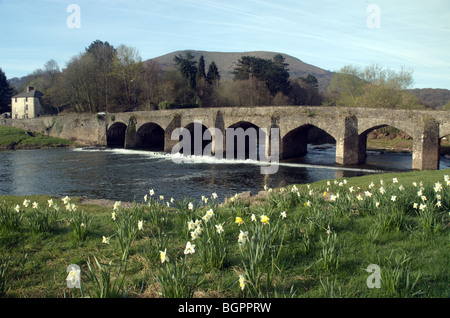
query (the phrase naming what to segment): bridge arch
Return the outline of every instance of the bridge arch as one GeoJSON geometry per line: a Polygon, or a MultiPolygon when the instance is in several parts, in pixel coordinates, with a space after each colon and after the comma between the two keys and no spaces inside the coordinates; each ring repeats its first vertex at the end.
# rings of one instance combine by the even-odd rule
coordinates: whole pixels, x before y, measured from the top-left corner
{"type": "Polygon", "coordinates": [[[312,124],[308,123],[309,124],[304,124],[287,132],[282,138],[282,155],[283,159],[296,158],[303,156],[307,153],[307,144],[336,144],[336,139],[330,134],[326,131],[312,124]]]}
{"type": "Polygon", "coordinates": [[[116,148],[124,148],[125,146],[126,133],[127,129],[127,125],[121,122],[115,122],[108,128],[107,133],[107,147],[116,148]]]}
{"type": "Polygon", "coordinates": [[[163,128],[159,125],[153,122],[149,122],[140,126],[136,133],[136,143],[135,148],[143,148],[156,151],[164,151],[165,132],[163,128]]]}
{"type": "MultiPolygon", "coordinates": [[[[407,128],[408,131],[403,130],[405,127],[400,128],[397,126],[386,124],[381,124],[368,128],[360,133],[358,137],[358,163],[362,164],[366,162],[367,154],[367,145],[368,137],[370,133],[381,129],[386,127],[390,127],[395,129],[407,135],[408,138],[413,139],[413,130],[407,128]]],[[[413,146],[411,143],[411,147],[408,147],[409,152],[413,152],[413,146]]],[[[383,134],[389,134],[389,130],[383,134]]],[[[383,133],[381,130],[380,132],[382,135],[383,133]]]]}
{"type": "Polygon", "coordinates": [[[200,121],[195,121],[186,125],[183,130],[190,132],[186,135],[182,133],[180,135],[180,140],[185,146],[188,142],[190,144],[190,148],[188,152],[183,148],[180,149],[180,153],[187,155],[203,156],[205,147],[212,142],[209,140],[203,140],[204,133],[208,128],[200,121]],[[183,140],[183,138],[187,138],[188,136],[191,140],[183,140]],[[202,147],[198,147],[199,144],[202,147]]]}
{"type": "Polygon", "coordinates": [[[235,123],[226,128],[224,139],[225,143],[226,155],[228,159],[239,159],[244,160],[248,159],[259,160],[262,153],[265,157],[265,152],[267,144],[267,133],[258,126],[252,122],[243,120],[235,123]],[[263,149],[259,148],[263,147],[263,149]]]}

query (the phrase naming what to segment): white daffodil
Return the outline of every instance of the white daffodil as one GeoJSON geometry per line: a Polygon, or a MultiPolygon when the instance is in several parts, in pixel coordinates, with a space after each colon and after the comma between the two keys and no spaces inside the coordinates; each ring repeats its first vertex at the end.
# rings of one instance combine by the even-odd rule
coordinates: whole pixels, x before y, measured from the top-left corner
{"type": "Polygon", "coordinates": [[[194,254],[195,252],[195,245],[190,243],[190,241],[188,241],[185,248],[184,253],[185,255],[190,254],[194,254]]]}
{"type": "Polygon", "coordinates": [[[65,205],[66,205],[70,202],[70,198],[67,196],[62,199],[62,200],[65,205]]]}
{"type": "Polygon", "coordinates": [[[160,253],[160,257],[161,263],[169,262],[169,257],[167,255],[166,249],[163,251],[159,251],[160,253]]]}
{"type": "Polygon", "coordinates": [[[224,232],[223,225],[224,224],[218,224],[220,225],[215,225],[217,233],[220,234],[224,232]]]}
{"type": "Polygon", "coordinates": [[[23,203],[23,205],[25,208],[28,207],[31,201],[26,199],[25,199],[23,203]]]}
{"type": "Polygon", "coordinates": [[[238,243],[242,245],[246,243],[248,239],[248,231],[244,232],[241,229],[238,239],[238,243]]]}
{"type": "Polygon", "coordinates": [[[239,274],[239,283],[241,290],[244,290],[246,282],[245,281],[245,277],[242,273],[240,276],[239,274]]]}
{"type": "Polygon", "coordinates": [[[114,205],[113,210],[115,210],[119,209],[120,205],[121,205],[121,201],[116,201],[114,205]]]}

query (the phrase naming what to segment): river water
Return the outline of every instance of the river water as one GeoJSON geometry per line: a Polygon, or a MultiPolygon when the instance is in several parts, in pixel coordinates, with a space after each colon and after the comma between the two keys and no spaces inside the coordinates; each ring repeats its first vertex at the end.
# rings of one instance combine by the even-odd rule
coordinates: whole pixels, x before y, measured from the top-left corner
{"type": "MultiPolygon", "coordinates": [[[[334,163],[335,147],[317,147],[311,146],[306,156],[295,161],[281,162],[277,173],[268,175],[261,174],[261,164],[253,162],[222,160],[212,160],[208,158],[198,158],[188,163],[176,163],[170,154],[156,152],[120,149],[87,148],[40,150],[17,150],[0,152],[0,195],[36,195],[45,194],[59,196],[79,196],[94,199],[105,199],[129,202],[134,200],[142,201],[143,196],[153,189],[158,196],[163,195],[167,201],[169,198],[180,199],[187,197],[198,200],[204,195],[208,197],[214,192],[218,193],[220,201],[237,193],[250,191],[255,195],[265,187],[276,187],[297,183],[304,184],[326,179],[357,176],[388,171],[407,171],[411,169],[412,158],[410,154],[398,153],[368,153],[366,165],[354,167],[341,167],[334,163]]],[[[450,168],[450,159],[441,158],[440,170],[450,168]]]]}

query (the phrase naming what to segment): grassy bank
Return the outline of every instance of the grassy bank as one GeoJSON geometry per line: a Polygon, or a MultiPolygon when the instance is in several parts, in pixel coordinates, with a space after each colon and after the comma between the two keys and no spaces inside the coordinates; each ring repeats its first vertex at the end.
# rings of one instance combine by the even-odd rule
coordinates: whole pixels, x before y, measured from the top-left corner
{"type": "Polygon", "coordinates": [[[40,196],[19,197],[5,196],[0,198],[0,292],[5,297],[212,297],[220,298],[239,297],[352,297],[361,298],[384,297],[430,298],[449,297],[449,250],[450,170],[442,170],[365,176],[350,179],[326,180],[309,185],[290,186],[276,191],[267,190],[264,196],[251,202],[235,200],[226,205],[219,205],[213,194],[205,193],[206,198],[188,199],[176,202],[151,192],[137,204],[86,204],[81,199],[40,196]],[[66,277],[78,279],[75,271],[68,275],[67,269],[73,263],[80,267],[80,288],[68,288],[66,277]],[[380,273],[381,281],[377,280],[376,273],[380,273]]]}
{"type": "Polygon", "coordinates": [[[24,130],[12,127],[0,126],[0,149],[28,149],[45,148],[66,147],[73,146],[74,142],[58,138],[46,136],[40,134],[34,133],[24,130]]]}

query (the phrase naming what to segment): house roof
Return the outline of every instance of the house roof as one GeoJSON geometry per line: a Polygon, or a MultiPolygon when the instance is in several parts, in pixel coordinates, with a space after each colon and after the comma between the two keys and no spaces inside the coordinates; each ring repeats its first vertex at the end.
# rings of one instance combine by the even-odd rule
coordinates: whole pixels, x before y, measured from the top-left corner
{"type": "Polygon", "coordinates": [[[27,97],[38,98],[42,97],[44,94],[41,92],[37,90],[30,90],[32,91],[27,91],[14,96],[11,98],[23,98],[27,97]]]}

